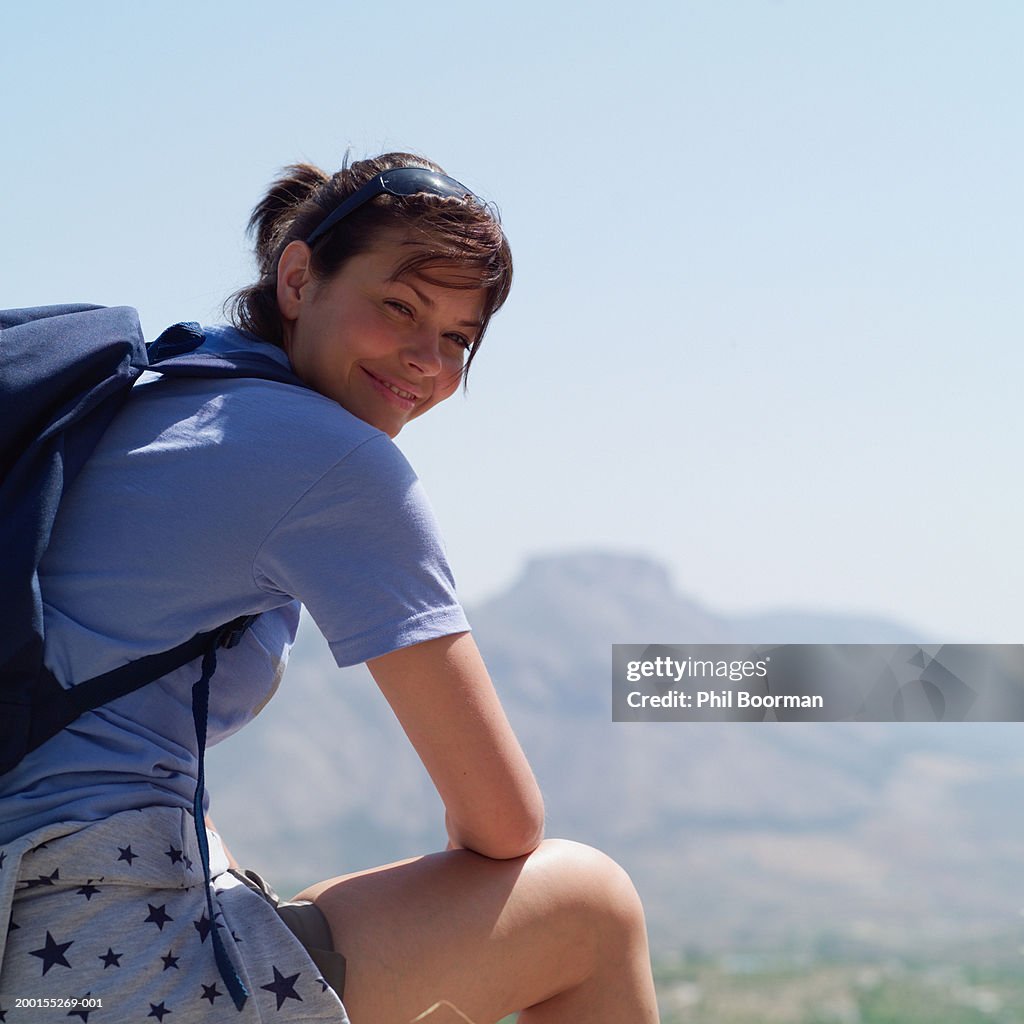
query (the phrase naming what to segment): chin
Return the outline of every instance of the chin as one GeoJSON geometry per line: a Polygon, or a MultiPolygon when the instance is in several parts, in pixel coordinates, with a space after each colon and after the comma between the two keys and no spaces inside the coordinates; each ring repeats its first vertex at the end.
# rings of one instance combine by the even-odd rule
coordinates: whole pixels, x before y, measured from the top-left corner
{"type": "Polygon", "coordinates": [[[398,436],[406,422],[394,423],[393,421],[387,422],[381,422],[368,419],[365,421],[377,429],[386,434],[389,438],[393,439],[398,436]]]}

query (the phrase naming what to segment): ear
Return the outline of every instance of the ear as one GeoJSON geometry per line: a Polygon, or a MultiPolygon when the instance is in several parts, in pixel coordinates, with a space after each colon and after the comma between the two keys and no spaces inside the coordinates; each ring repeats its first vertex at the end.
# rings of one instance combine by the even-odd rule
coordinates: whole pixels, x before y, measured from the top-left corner
{"type": "Polygon", "coordinates": [[[303,296],[308,286],[313,280],[310,265],[311,251],[304,241],[296,240],[288,244],[279,260],[277,272],[277,304],[282,317],[287,323],[297,319],[303,296]]]}

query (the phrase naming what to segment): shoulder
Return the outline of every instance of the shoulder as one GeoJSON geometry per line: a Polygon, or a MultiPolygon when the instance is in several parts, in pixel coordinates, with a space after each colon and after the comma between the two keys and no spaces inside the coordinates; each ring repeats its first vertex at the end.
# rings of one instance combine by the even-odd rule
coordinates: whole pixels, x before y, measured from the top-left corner
{"type": "MultiPolygon", "coordinates": [[[[350,413],[335,401],[308,387],[252,377],[216,382],[213,391],[224,391],[222,408],[226,417],[238,419],[241,427],[246,419],[292,459],[300,459],[306,451],[325,462],[325,471],[364,475],[368,482],[384,486],[411,486],[416,477],[406,458],[386,434],[350,413]]],[[[216,326],[204,329],[206,340],[204,347],[220,354],[245,353],[290,368],[287,357],[282,350],[231,327],[216,326]]]]}
{"type": "MultiPolygon", "coordinates": [[[[236,459],[245,464],[261,462],[266,473],[292,469],[304,472],[325,470],[368,442],[379,463],[402,466],[403,461],[385,434],[347,412],[334,401],[301,384],[261,376],[260,363],[277,370],[291,371],[283,350],[226,326],[203,327],[203,347],[183,357],[185,361],[210,355],[244,363],[253,373],[228,378],[221,373],[146,372],[138,383],[107,444],[113,447],[164,453],[176,450],[195,454],[205,451],[215,462],[236,459]]],[[[173,357],[165,367],[182,361],[173,357]]]]}

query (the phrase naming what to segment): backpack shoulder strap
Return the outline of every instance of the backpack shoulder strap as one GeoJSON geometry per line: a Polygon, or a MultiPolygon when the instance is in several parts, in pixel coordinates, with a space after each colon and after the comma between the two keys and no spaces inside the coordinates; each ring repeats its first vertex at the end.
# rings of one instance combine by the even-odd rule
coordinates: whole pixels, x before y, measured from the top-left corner
{"type": "Polygon", "coordinates": [[[255,619],[255,615],[244,616],[218,628],[198,633],[175,648],[132,661],[67,689],[63,688],[45,667],[41,670],[33,696],[33,715],[25,753],[33,750],[76,720],[81,714],[100,707],[178,669],[218,648],[231,648],[239,643],[245,631],[255,619]]]}
{"type": "Polygon", "coordinates": [[[309,388],[289,367],[255,350],[249,351],[240,349],[225,353],[196,351],[205,339],[200,325],[193,322],[184,322],[172,326],[162,333],[148,348],[148,363],[150,369],[172,377],[247,378],[269,380],[305,388],[309,388]]]}

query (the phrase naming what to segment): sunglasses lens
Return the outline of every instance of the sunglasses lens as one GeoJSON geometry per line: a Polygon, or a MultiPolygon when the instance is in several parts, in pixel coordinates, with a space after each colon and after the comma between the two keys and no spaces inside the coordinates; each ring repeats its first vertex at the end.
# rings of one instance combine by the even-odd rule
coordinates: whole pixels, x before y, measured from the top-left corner
{"type": "Polygon", "coordinates": [[[380,175],[381,189],[395,195],[406,196],[424,192],[444,197],[455,196],[462,197],[471,195],[470,190],[456,180],[425,168],[397,168],[384,172],[380,175]]]}
{"type": "Polygon", "coordinates": [[[321,222],[307,238],[306,243],[311,245],[351,212],[382,193],[403,197],[425,192],[442,197],[472,197],[471,191],[459,182],[447,176],[422,167],[402,167],[384,171],[359,188],[321,222]]]}

